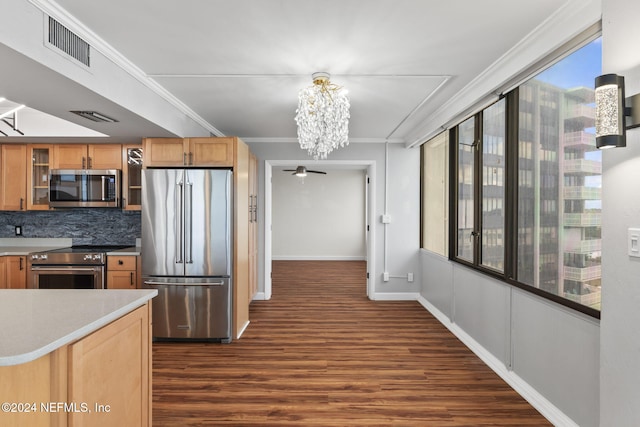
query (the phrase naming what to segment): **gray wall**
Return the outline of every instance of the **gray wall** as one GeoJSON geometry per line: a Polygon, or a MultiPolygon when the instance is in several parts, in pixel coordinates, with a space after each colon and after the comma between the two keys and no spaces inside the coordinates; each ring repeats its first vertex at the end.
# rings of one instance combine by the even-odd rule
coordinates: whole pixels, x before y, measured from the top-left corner
{"type": "Polygon", "coordinates": [[[423,250],[421,254],[423,285],[421,293],[425,305],[489,365],[549,419],[557,425],[599,426],[599,321],[563,307],[450,261],[443,257],[423,250]]]}
{"type": "MultiPolygon", "coordinates": [[[[306,177],[293,176],[291,172],[285,172],[279,169],[292,169],[289,167],[273,168],[272,181],[272,259],[307,259],[324,260],[328,259],[351,260],[359,260],[366,259],[365,210],[365,170],[349,170],[321,167],[326,174],[308,173],[306,177]]],[[[317,168],[309,166],[310,171],[317,168]]]]}
{"type": "MultiPolygon", "coordinates": [[[[640,425],[640,314],[640,258],[629,257],[627,253],[627,229],[640,227],[640,192],[637,184],[640,180],[640,129],[627,130],[627,147],[603,152],[602,251],[602,303],[600,389],[601,412],[600,425],[622,427],[640,425]]],[[[626,85],[626,97],[640,93],[640,26],[637,21],[640,16],[640,2],[623,0],[603,0],[603,72],[624,75],[626,85]]]]}
{"type": "Polygon", "coordinates": [[[0,238],[8,238],[15,237],[15,226],[20,225],[23,231],[23,237],[30,238],[71,238],[74,245],[92,244],[99,245],[129,245],[134,246],[137,238],[141,237],[141,217],[140,212],[130,212],[117,209],[73,209],[53,211],[5,212],[0,212],[0,238]]]}

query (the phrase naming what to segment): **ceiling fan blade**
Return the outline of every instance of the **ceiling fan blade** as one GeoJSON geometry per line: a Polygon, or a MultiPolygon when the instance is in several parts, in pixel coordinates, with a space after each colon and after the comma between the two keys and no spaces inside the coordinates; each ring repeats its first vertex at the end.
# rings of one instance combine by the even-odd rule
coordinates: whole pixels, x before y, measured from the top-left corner
{"type": "Polygon", "coordinates": [[[311,170],[307,170],[308,173],[324,174],[328,174],[326,172],[322,171],[311,170]]]}
{"type": "Polygon", "coordinates": [[[285,169],[282,171],[287,172],[294,172],[297,170],[291,169],[285,169]]]}

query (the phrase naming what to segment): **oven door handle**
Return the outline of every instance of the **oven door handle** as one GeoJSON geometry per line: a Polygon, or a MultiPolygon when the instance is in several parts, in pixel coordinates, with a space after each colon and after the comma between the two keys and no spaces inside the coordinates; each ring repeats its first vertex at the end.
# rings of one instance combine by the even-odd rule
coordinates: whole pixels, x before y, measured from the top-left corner
{"type": "Polygon", "coordinates": [[[63,271],[76,272],[80,271],[85,272],[83,271],[91,272],[96,271],[102,268],[101,266],[84,267],[72,266],[32,266],[31,269],[33,271],[63,271]]]}

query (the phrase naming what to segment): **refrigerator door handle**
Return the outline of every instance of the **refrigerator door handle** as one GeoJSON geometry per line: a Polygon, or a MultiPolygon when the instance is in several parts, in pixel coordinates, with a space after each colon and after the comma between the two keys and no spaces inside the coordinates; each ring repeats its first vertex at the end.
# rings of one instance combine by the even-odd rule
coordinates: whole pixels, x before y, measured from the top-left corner
{"type": "Polygon", "coordinates": [[[222,286],[226,284],[225,281],[211,281],[192,283],[172,283],[150,280],[144,281],[144,285],[155,286],[210,286],[222,286]]]}
{"type": "Polygon", "coordinates": [[[189,264],[193,264],[193,258],[192,254],[193,250],[193,245],[192,241],[193,233],[193,228],[192,226],[193,220],[192,216],[193,212],[193,182],[188,182],[185,184],[188,188],[185,195],[185,248],[186,258],[185,262],[189,264]]]}
{"type": "Polygon", "coordinates": [[[183,256],[183,248],[182,244],[183,240],[183,223],[184,219],[183,204],[183,182],[181,181],[176,184],[177,189],[176,194],[176,205],[178,210],[176,218],[176,226],[177,230],[176,249],[177,256],[176,263],[184,263],[183,256]]]}

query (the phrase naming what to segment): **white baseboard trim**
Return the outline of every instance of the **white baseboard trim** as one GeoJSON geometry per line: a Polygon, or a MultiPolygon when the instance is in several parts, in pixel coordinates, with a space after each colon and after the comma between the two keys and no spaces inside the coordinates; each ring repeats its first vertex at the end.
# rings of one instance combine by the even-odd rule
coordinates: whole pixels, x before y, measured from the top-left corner
{"type": "Polygon", "coordinates": [[[266,294],[263,292],[257,292],[253,298],[253,301],[262,301],[266,300],[266,294]]]}
{"type": "Polygon", "coordinates": [[[272,261],[277,261],[281,260],[286,261],[290,260],[293,261],[324,261],[328,260],[345,261],[366,261],[366,256],[307,256],[294,255],[290,256],[272,256],[272,261]]]}
{"type": "Polygon", "coordinates": [[[472,351],[490,368],[526,400],[548,420],[557,427],[580,427],[576,423],[514,372],[509,370],[504,364],[470,336],[461,328],[454,323],[444,314],[424,298],[420,294],[416,300],[439,321],[446,327],[472,351]]]}
{"type": "Polygon", "coordinates": [[[376,292],[371,299],[378,301],[416,301],[420,295],[419,293],[396,293],[376,292]]]}

